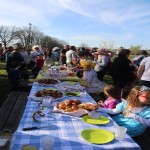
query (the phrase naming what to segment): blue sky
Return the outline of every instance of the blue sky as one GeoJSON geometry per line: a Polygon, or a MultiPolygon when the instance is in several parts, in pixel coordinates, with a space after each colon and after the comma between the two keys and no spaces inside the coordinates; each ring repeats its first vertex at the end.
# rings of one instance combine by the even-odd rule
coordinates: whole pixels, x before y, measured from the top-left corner
{"type": "Polygon", "coordinates": [[[0,0],[0,25],[28,26],[29,23],[36,27],[42,32],[49,36],[56,37],[59,39],[67,41],[71,45],[80,46],[80,44],[85,43],[89,46],[94,47],[100,47],[100,44],[104,41],[113,42],[115,47],[122,46],[128,48],[132,45],[142,45],[142,49],[150,49],[150,11],[150,0],[0,0]]]}

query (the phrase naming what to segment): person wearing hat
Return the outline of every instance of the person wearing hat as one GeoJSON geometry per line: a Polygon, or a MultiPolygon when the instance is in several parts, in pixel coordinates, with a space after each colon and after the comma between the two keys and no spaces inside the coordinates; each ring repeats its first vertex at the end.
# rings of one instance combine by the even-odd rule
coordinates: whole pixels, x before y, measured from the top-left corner
{"type": "Polygon", "coordinates": [[[96,62],[96,64],[94,70],[96,71],[98,79],[101,81],[103,80],[104,75],[105,75],[107,70],[107,66],[109,63],[110,62],[110,58],[107,51],[105,50],[107,49],[99,49],[97,50],[98,58],[96,62]]]}
{"type": "Polygon", "coordinates": [[[35,44],[32,48],[32,51],[30,53],[30,61],[28,67],[28,68],[32,69],[35,65],[35,60],[38,54],[39,55],[41,53],[45,54],[44,53],[43,50],[40,50],[40,46],[36,45],[35,44]]]}

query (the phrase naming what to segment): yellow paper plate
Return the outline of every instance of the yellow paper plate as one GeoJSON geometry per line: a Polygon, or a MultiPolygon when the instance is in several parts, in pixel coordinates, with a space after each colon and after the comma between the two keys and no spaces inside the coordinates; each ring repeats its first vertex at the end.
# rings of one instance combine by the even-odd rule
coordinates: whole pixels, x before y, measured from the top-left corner
{"type": "Polygon", "coordinates": [[[81,132],[81,136],[86,140],[91,143],[96,144],[103,144],[111,142],[114,138],[114,134],[111,132],[107,130],[101,129],[87,129],[85,130],[84,130],[81,132]]]}
{"type": "Polygon", "coordinates": [[[107,118],[103,116],[101,116],[97,119],[90,118],[87,114],[86,116],[82,117],[82,121],[83,121],[90,124],[106,124],[110,122],[111,121],[107,118]]]}

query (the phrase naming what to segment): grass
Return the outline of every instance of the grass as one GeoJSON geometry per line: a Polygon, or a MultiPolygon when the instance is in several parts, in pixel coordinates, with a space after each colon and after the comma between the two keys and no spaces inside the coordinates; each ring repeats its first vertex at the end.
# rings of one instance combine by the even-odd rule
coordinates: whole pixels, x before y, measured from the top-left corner
{"type": "Polygon", "coordinates": [[[8,79],[6,71],[6,64],[4,63],[0,63],[0,107],[2,105],[6,98],[9,93],[10,93],[11,89],[8,79]]]}

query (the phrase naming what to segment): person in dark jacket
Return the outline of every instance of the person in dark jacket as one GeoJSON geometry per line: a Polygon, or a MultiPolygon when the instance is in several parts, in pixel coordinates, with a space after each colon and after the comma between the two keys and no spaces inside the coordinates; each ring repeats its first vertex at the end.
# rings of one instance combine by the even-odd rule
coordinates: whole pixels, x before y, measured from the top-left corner
{"type": "Polygon", "coordinates": [[[6,70],[8,73],[8,78],[12,86],[12,87],[16,88],[19,84],[21,80],[21,70],[19,69],[22,64],[23,62],[24,64],[24,60],[19,51],[19,47],[16,45],[13,47],[14,51],[13,51],[9,54],[8,59],[6,65],[6,70]]]}
{"type": "Polygon", "coordinates": [[[130,50],[128,49],[121,49],[119,52],[118,57],[115,58],[112,64],[110,73],[112,77],[114,84],[118,85],[121,89],[125,88],[128,84],[130,82],[135,79],[134,73],[134,69],[135,69],[133,65],[131,65],[131,61],[128,58],[130,54],[130,50]]]}

